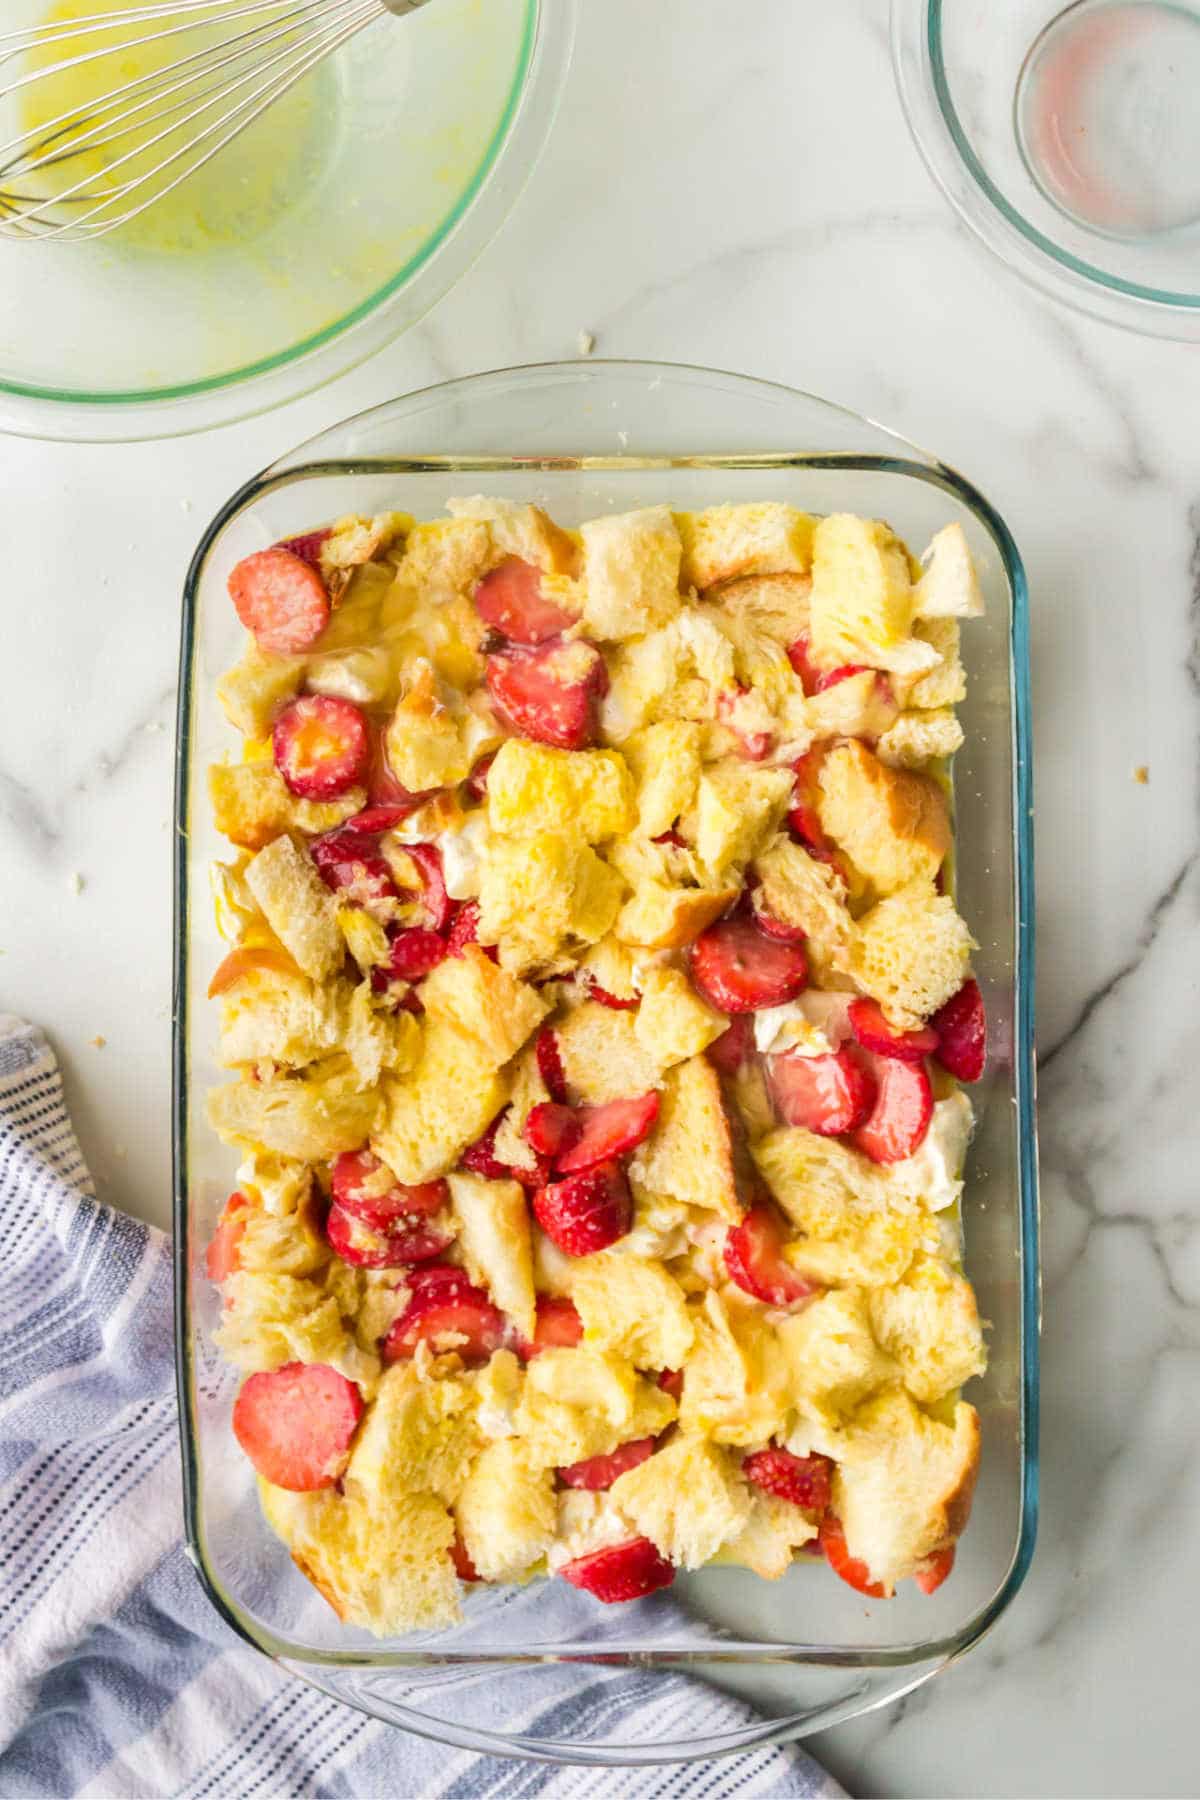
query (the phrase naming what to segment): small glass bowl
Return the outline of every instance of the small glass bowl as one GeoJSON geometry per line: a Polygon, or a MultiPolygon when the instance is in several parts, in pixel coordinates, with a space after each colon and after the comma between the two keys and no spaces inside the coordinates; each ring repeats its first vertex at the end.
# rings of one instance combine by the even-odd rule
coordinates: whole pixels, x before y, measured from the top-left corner
{"type": "Polygon", "coordinates": [[[972,0],[891,0],[893,63],[904,111],[921,156],[958,213],[990,249],[1031,284],[1075,309],[1139,332],[1188,341],[1200,340],[1200,208],[1200,170],[1195,166],[1200,127],[1180,60],[1200,68],[1200,14],[1190,0],[1079,0],[1064,9],[1053,0],[972,0]],[[1195,208],[1182,204],[1194,187],[1195,208]]]}
{"type": "Polygon", "coordinates": [[[323,1691],[407,1730],[475,1752],[608,1767],[701,1759],[804,1736],[910,1692],[975,1643],[1010,1604],[1030,1566],[1036,1529],[1039,1287],[1033,1036],[1033,885],[1027,596],[1022,562],[1005,524],[975,488],[945,465],[863,418],[802,393],[735,375],[655,363],[586,362],[504,370],[435,386],[359,415],[306,444],[235,493],[201,539],[184,588],[177,744],[174,1107],[177,1356],[188,1548],[213,1603],[247,1640],[323,1691]],[[350,511],[439,515],[449,497],[480,492],[541,504],[562,524],[659,502],[692,509],[730,500],[781,499],[820,513],[846,509],[886,518],[917,548],[948,521],[961,522],[979,569],[988,611],[962,635],[970,682],[962,714],[967,741],[954,762],[958,801],[957,894],[980,945],[975,961],[990,1021],[990,1067],[972,1094],[977,1113],[964,1208],[967,1264],[989,1332],[989,1371],[968,1390],[982,1418],[983,1454],[974,1507],[951,1580],[929,1598],[905,1582],[894,1601],[872,1603],[805,1558],[774,1584],[737,1569],[709,1567],[628,1608],[583,1604],[574,1636],[555,1635],[540,1603],[549,1585],[471,1590],[460,1627],[381,1642],[342,1624],[297,1571],[258,1511],[253,1475],[229,1425],[238,1378],[212,1344],[222,1302],[204,1272],[204,1250],[233,1181],[236,1158],[205,1121],[205,1091],[220,1081],[208,980],[224,950],[214,925],[207,866],[229,851],[212,826],[205,770],[235,746],[214,689],[245,640],[226,593],[226,576],[240,556],[350,511]],[[689,1674],[738,1698],[719,1734],[698,1727],[703,1701],[639,1710],[644,1736],[621,1738],[600,1691],[607,1682],[646,1686],[673,1673],[689,1674]],[[486,1727],[479,1694],[503,1717],[514,1685],[536,1723],[520,1733],[486,1727]]]}
{"type": "MultiPolygon", "coordinates": [[[[252,129],[266,134],[246,158],[249,133],[185,186],[138,222],[92,242],[0,242],[0,430],[33,437],[109,441],[182,435],[264,412],[339,376],[418,321],[468,268],[503,223],[537,161],[556,113],[573,43],[577,0],[439,0],[409,17],[378,19],[323,64],[296,92],[252,129]]],[[[49,0],[7,0],[3,27],[23,28],[44,18],[49,0]]],[[[0,142],[23,125],[16,98],[0,108],[0,142]]]]}

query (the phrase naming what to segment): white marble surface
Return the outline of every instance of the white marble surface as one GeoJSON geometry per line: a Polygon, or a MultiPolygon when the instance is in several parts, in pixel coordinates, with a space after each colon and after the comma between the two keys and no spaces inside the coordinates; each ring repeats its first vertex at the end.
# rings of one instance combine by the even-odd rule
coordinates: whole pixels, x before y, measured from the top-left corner
{"type": "Polygon", "coordinates": [[[828,1734],[815,1744],[855,1795],[1194,1795],[1200,1766],[1191,1731],[1200,1546],[1197,1000],[1197,750],[1200,739],[1200,367],[1195,350],[1136,339],[1055,311],[1007,277],[955,223],[910,146],[890,81],[884,1],[584,0],[578,56],[552,149],[497,242],[422,328],[336,386],[267,418],[198,440],[120,449],[0,442],[4,694],[0,731],[0,1007],[40,1018],[58,1045],[86,1152],[107,1196],[160,1224],[168,1219],[171,736],[180,580],[198,529],[232,487],[283,449],[347,413],[442,376],[573,353],[581,327],[597,333],[597,352],[718,364],[804,386],[886,421],[967,471],[1010,520],[1033,585],[1046,1299],[1043,1530],[1032,1575],[1009,1615],[974,1655],[903,1705],[828,1734]]]}

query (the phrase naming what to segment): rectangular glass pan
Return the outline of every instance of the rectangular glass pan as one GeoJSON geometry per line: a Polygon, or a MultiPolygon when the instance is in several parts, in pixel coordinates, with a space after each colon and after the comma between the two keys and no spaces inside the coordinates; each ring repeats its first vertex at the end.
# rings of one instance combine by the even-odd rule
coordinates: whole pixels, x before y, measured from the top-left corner
{"type": "Polygon", "coordinates": [[[1028,1568],[1035,1533],[1038,1303],[1036,1148],[1032,1043],[1033,937],[1027,616],[1023,565],[1005,525],[979,493],[953,471],[864,419],[794,391],[715,372],[656,364],[587,363],[502,371],[426,390],[364,414],[315,440],[241,489],[207,530],[189,572],[184,600],[178,738],[176,865],[175,1144],[178,1362],[189,1548],[214,1604],[252,1642],[319,1686],[379,1717],[477,1751],[603,1763],[672,1761],[805,1734],[910,1690],[976,1641],[1010,1602],[1028,1568]],[[959,904],[981,945],[975,962],[987,1002],[992,1046],[987,1076],[972,1093],[978,1114],[964,1207],[967,1263],[989,1331],[990,1370],[968,1390],[982,1417],[983,1457],[974,1509],[952,1579],[930,1598],[906,1582],[892,1602],[870,1602],[805,1560],[774,1585],[732,1568],[681,1576],[667,1593],[620,1609],[587,1605],[569,1642],[546,1632],[540,1588],[471,1591],[460,1628],[381,1643],[341,1624],[300,1575],[258,1513],[250,1470],[229,1430],[236,1377],[211,1346],[220,1299],[203,1274],[203,1250],[231,1185],[235,1160],[204,1122],[205,1091],[221,1076],[214,1059],[215,1020],[204,990],[222,950],[211,914],[207,865],[226,851],[209,818],[204,771],[235,744],[215,698],[216,679],[238,653],[241,636],[224,584],[240,556],[345,513],[399,509],[436,517],[450,496],[480,492],[540,503],[561,523],[660,502],[691,510],[727,500],[785,499],[815,513],[845,510],[886,518],[915,550],[950,520],[967,531],[987,599],[987,615],[962,633],[970,690],[962,714],[967,743],[956,760],[959,904]],[[681,1667],[752,1700],[757,1710],[718,1739],[682,1726],[645,1742],[611,1741],[606,1709],[557,1706],[583,1686],[652,1676],[681,1667]],[[545,1684],[544,1726],[516,1738],[478,1726],[478,1681],[545,1684]]]}

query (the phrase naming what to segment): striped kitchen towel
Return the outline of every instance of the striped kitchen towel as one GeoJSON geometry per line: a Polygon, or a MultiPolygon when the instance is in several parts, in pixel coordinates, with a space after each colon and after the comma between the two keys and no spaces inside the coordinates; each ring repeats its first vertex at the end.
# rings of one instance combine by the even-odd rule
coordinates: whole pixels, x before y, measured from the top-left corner
{"type": "MultiPolygon", "coordinates": [[[[173,1385],[170,1248],[163,1235],[98,1202],[67,1114],[56,1060],[40,1031],[0,1016],[0,1794],[9,1800],[72,1796],[136,1797],[389,1796],[391,1800],[609,1796],[839,1796],[844,1790],[797,1747],[765,1745],[731,1759],[616,1772],[477,1757],[407,1734],[321,1695],[248,1648],[213,1611],[182,1551],[178,1436],[173,1385]]],[[[753,1717],[748,1708],[695,1680],[650,1681],[638,1672],[562,1670],[571,1687],[552,1696],[543,1669],[505,1692],[503,1716],[481,1682],[476,1723],[482,1728],[581,1735],[602,1718],[632,1742],[658,1728],[666,1739],[733,1731],[753,1717]]]]}

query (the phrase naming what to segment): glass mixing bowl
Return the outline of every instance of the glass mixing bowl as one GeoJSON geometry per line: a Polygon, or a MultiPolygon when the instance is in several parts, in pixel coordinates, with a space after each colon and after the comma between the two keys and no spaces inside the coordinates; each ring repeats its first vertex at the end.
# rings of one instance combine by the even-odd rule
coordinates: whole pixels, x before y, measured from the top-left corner
{"type": "Polygon", "coordinates": [[[1079,0],[1067,7],[1043,0],[892,0],[891,23],[895,73],[908,123],[926,164],[961,217],[992,251],[1040,290],[1084,312],[1140,332],[1200,341],[1200,7],[1191,0],[1079,0]]]}
{"type": "MultiPolygon", "coordinates": [[[[0,430],[46,438],[113,440],[179,435],[268,410],[340,374],[416,322],[465,271],[501,225],[537,160],[553,121],[574,38],[575,0],[440,0],[407,18],[382,17],[353,39],[197,176],[135,223],[91,243],[0,241],[0,430]]],[[[50,14],[50,0],[6,0],[3,30],[38,24],[50,14]]],[[[0,104],[0,144],[24,123],[30,94],[0,104]]],[[[103,13],[103,0],[57,0],[56,14],[103,13]]]]}
{"type": "Polygon", "coordinates": [[[599,362],[506,370],[437,386],[360,415],[303,446],[235,493],[202,537],[184,591],[177,751],[175,979],[175,1230],[178,1370],[189,1549],[213,1603],[249,1641],[322,1690],[403,1728],[477,1752],[609,1766],[697,1759],[799,1737],[911,1691],[978,1640],[1016,1595],[1033,1553],[1037,1487],[1037,1186],[1033,1059],[1033,896],[1027,595],[1021,559],[1001,518],[963,477],[879,426],[807,395],[743,377],[667,365],[599,362]],[[214,688],[244,641],[224,584],[239,557],[348,511],[403,510],[434,517],[449,496],[481,492],[541,503],[563,524],[659,501],[690,509],[728,500],[785,499],[818,513],[846,509],[886,518],[917,547],[947,521],[961,522],[979,567],[988,613],[962,635],[971,685],[962,713],[967,742],[956,759],[958,894],[980,945],[975,965],[986,994],[993,1047],[987,1075],[973,1092],[978,1114],[964,1203],[967,1262],[989,1330],[989,1372],[968,1390],[982,1417],[983,1456],[974,1510],[951,1580],[928,1599],[907,1582],[892,1602],[871,1602],[804,1558],[775,1584],[733,1568],[705,1568],[633,1607],[602,1607],[582,1595],[573,1636],[552,1635],[540,1607],[549,1585],[472,1590],[461,1627],[382,1642],[343,1625],[296,1570],[258,1511],[252,1471],[229,1427],[238,1378],[212,1345],[221,1299],[204,1274],[204,1249],[233,1181],[236,1159],[204,1121],[205,1089],[219,1081],[208,979],[224,951],[214,924],[207,865],[228,850],[212,826],[205,769],[233,746],[214,688]],[[684,1671],[745,1701],[718,1735],[698,1729],[699,1695],[656,1710],[645,1738],[619,1741],[604,1702],[605,1684],[650,1684],[684,1671]],[[480,1692],[503,1713],[513,1683],[539,1722],[521,1734],[483,1728],[480,1692]],[[592,1706],[576,1705],[582,1689],[599,1689],[592,1706]]]}

